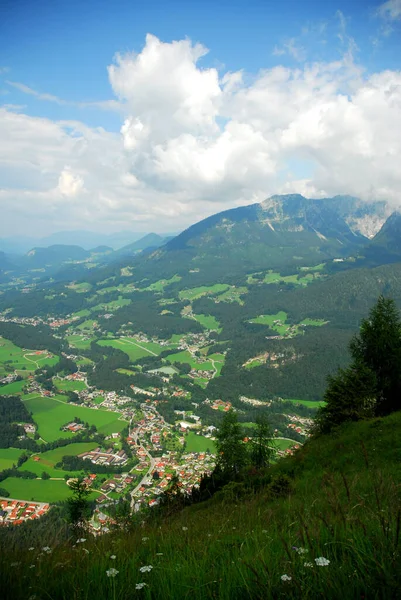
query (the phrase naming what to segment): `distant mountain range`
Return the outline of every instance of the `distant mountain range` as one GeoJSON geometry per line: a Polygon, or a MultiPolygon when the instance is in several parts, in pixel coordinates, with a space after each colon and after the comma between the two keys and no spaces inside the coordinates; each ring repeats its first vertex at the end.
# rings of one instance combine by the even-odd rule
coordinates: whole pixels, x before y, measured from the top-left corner
{"type": "MultiPolygon", "coordinates": [[[[106,234],[82,230],[77,231],[66,231],[58,232],[42,238],[35,238],[20,236],[16,236],[5,238],[0,238],[0,251],[10,254],[17,254],[21,255],[25,254],[34,247],[47,247],[55,245],[70,245],[79,246],[86,250],[90,250],[98,246],[108,245],[112,250],[117,250],[123,247],[140,240],[147,235],[157,235],[140,232],[123,231],[110,234],[106,234]]],[[[174,235],[166,233],[158,235],[163,238],[174,235]]]]}

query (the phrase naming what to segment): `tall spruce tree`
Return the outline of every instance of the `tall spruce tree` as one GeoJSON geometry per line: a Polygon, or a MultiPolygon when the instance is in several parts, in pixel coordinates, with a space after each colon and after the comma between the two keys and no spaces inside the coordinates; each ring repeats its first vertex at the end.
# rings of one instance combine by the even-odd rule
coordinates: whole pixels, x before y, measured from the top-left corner
{"type": "Polygon", "coordinates": [[[248,456],[246,447],[243,441],[243,433],[241,425],[239,424],[237,415],[232,408],[225,415],[222,421],[219,429],[216,435],[216,445],[218,458],[216,462],[226,476],[234,476],[248,463],[248,456]]]}
{"type": "Polygon", "coordinates": [[[371,310],[368,318],[362,321],[359,334],[354,337],[350,344],[350,351],[354,360],[370,369],[375,373],[377,394],[376,415],[385,415],[397,410],[401,409],[401,327],[400,312],[395,304],[394,300],[380,296],[376,304],[371,310]]]}
{"type": "Polygon", "coordinates": [[[393,300],[380,296],[377,302],[370,312],[368,318],[362,321],[359,334],[355,335],[349,346],[352,359],[351,365],[346,369],[340,369],[336,375],[329,378],[324,398],[327,404],[319,410],[316,420],[316,431],[323,433],[329,432],[333,427],[347,421],[357,420],[366,417],[386,415],[401,408],[401,323],[399,310],[393,300]]]}
{"type": "Polygon", "coordinates": [[[262,415],[256,418],[256,426],[252,434],[252,439],[250,447],[250,456],[252,464],[257,467],[260,468],[267,466],[274,453],[274,448],[272,444],[272,430],[266,416],[262,415]]]}

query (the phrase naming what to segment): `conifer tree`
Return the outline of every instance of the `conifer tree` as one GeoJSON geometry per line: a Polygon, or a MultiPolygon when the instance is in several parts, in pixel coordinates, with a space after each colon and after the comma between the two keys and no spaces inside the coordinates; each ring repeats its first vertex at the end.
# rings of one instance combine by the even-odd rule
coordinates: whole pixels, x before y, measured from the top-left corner
{"type": "Polygon", "coordinates": [[[250,456],[252,464],[257,467],[260,468],[267,466],[274,452],[274,449],[272,445],[272,431],[269,423],[265,415],[263,415],[256,418],[256,426],[252,435],[252,440],[250,448],[250,456]]]}
{"type": "Polygon", "coordinates": [[[401,324],[400,315],[394,300],[380,296],[377,302],[370,312],[368,318],[362,321],[359,333],[351,340],[349,348],[353,361],[348,369],[340,369],[336,375],[329,377],[327,389],[324,398],[327,404],[319,410],[316,420],[316,431],[326,434],[335,426],[345,422],[367,417],[386,415],[401,408],[401,324]]]}
{"type": "Polygon", "coordinates": [[[397,410],[401,409],[401,326],[400,313],[394,301],[381,295],[376,304],[371,310],[368,318],[362,321],[359,334],[354,337],[350,345],[351,354],[355,361],[366,366],[374,372],[376,378],[377,394],[376,415],[385,415],[397,410]]]}
{"type": "Polygon", "coordinates": [[[225,415],[222,421],[216,436],[216,443],[218,459],[217,463],[225,475],[236,475],[247,463],[248,458],[246,446],[243,442],[243,433],[242,428],[239,423],[237,415],[232,408],[225,415]]]}

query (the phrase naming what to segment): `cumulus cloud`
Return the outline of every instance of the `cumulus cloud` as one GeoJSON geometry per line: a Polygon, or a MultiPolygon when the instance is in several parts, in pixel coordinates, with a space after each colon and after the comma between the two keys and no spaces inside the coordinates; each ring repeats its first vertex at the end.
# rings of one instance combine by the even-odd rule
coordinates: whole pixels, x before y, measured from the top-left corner
{"type": "Polygon", "coordinates": [[[368,75],[356,61],[354,41],[346,33],[343,20],[342,36],[344,55],[342,59],[330,62],[305,63],[293,68],[278,66],[262,70],[252,77],[242,71],[224,72],[202,66],[207,49],[187,39],[166,43],[149,34],[141,53],[118,54],[108,70],[111,87],[124,114],[119,134],[91,128],[79,122],[50,120],[28,116],[14,110],[0,109],[0,174],[3,185],[0,195],[4,215],[33,214],[44,221],[50,214],[55,227],[141,228],[145,231],[176,230],[212,213],[228,207],[262,200],[271,193],[300,192],[313,197],[347,192],[368,199],[387,199],[399,205],[401,196],[401,138],[401,72],[388,70],[368,75]]]}

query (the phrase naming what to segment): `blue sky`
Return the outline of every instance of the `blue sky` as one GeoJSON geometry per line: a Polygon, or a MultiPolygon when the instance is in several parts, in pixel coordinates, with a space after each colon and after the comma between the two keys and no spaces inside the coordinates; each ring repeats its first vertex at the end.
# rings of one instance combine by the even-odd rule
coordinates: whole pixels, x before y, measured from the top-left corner
{"type": "MultiPolygon", "coordinates": [[[[401,55],[401,0],[370,2],[365,0],[289,1],[284,2],[231,0],[130,2],[31,0],[5,0],[0,6],[0,102],[5,136],[16,144],[0,160],[0,199],[8,215],[7,224],[18,217],[24,233],[35,212],[39,232],[47,233],[58,228],[88,227],[117,229],[128,221],[146,230],[166,231],[177,219],[182,227],[216,210],[260,199],[266,193],[289,190],[299,179],[302,190],[319,194],[341,192],[323,171],[329,169],[323,129],[329,130],[332,143],[336,142],[330,103],[337,101],[338,118],[344,122],[342,95],[350,100],[346,116],[360,111],[350,128],[355,138],[350,153],[359,169],[367,166],[363,161],[376,131],[353,130],[370,120],[365,91],[373,85],[377,98],[377,110],[384,110],[379,100],[385,89],[398,89],[401,55]],[[278,126],[282,135],[272,135],[276,113],[261,110],[261,87],[267,101],[294,98],[294,82],[299,77],[304,88],[309,85],[309,101],[305,102],[305,88],[299,103],[278,126]],[[306,139],[300,123],[295,120],[297,111],[305,111],[305,118],[321,128],[319,139],[306,139]],[[259,158],[244,167],[243,179],[237,176],[240,151],[248,153],[251,147],[259,158]],[[176,74],[172,79],[181,91],[175,95],[164,79],[163,66],[176,74]],[[35,145],[35,134],[38,138],[38,161],[22,155],[28,143],[35,145]],[[113,148],[108,160],[98,157],[90,146],[113,148]],[[241,81],[223,91],[228,76],[240,72],[241,81]],[[97,169],[108,173],[101,188],[90,183],[98,176],[97,169]],[[223,151],[228,155],[217,171],[209,167],[223,151]],[[32,130],[32,137],[21,146],[19,128],[32,130]],[[118,52],[122,58],[112,78],[108,69],[118,52]],[[99,222],[93,218],[93,196],[102,208],[99,222]],[[131,52],[144,59],[147,71],[131,58],[131,52]],[[278,68],[285,70],[287,84],[277,80],[278,68]],[[159,67],[153,71],[150,55],[155,52],[159,67]],[[118,216],[111,222],[107,207],[114,207],[118,216]],[[193,151],[192,164],[186,165],[183,157],[193,151]],[[330,116],[330,124],[322,124],[322,111],[330,116]],[[198,42],[209,52],[193,50],[198,42]],[[383,74],[389,72],[395,75],[391,83],[383,74]],[[61,154],[58,161],[50,161],[51,154],[61,154]],[[315,95],[322,96],[318,105],[312,100],[315,95]],[[256,94],[260,115],[254,111],[256,94]],[[167,127],[168,120],[176,122],[177,127],[167,127]],[[193,97],[202,90],[200,103],[193,97]],[[46,127],[46,136],[40,135],[40,127],[46,127]],[[313,64],[319,65],[318,73],[313,72],[313,64]],[[164,107],[167,92],[169,111],[164,107]],[[172,42],[181,44],[174,52],[172,42]],[[70,211],[60,201],[69,202],[70,211]],[[232,148],[239,146],[234,158],[232,148]],[[189,187],[191,176],[196,183],[189,187]]],[[[369,184],[370,194],[396,196],[399,183],[377,173],[369,184]]],[[[367,197],[369,189],[361,184],[362,174],[356,181],[345,181],[351,191],[367,197]]],[[[394,120],[394,97],[385,116],[394,120]]],[[[377,125],[386,128],[388,120],[377,125]]]]}

